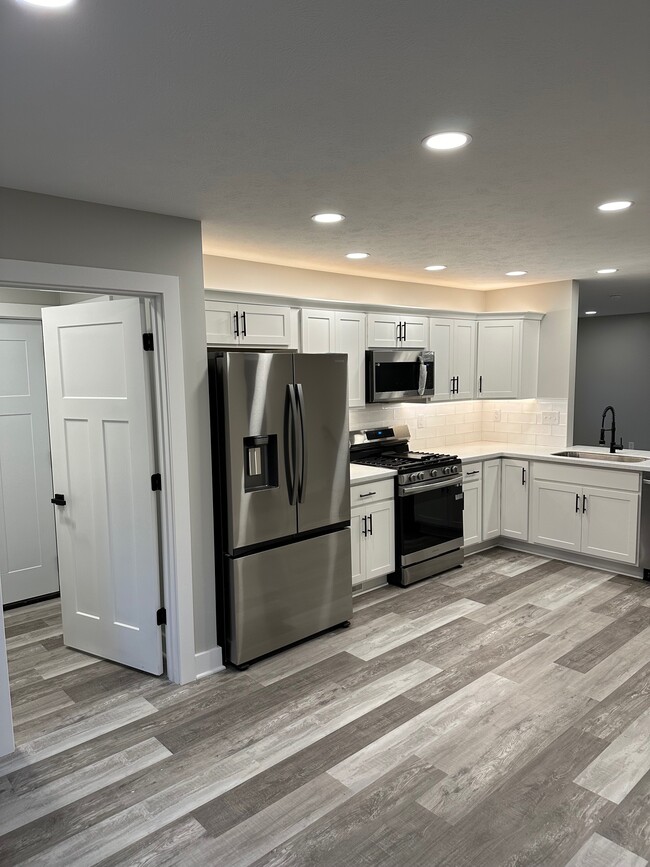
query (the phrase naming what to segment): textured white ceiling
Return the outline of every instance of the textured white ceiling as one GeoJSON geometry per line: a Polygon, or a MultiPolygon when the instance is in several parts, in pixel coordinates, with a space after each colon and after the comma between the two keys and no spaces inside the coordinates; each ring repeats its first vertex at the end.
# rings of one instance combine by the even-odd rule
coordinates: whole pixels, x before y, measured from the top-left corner
{"type": "Polygon", "coordinates": [[[632,276],[650,275],[650,2],[643,0],[195,0],[79,0],[68,11],[43,13],[11,0],[0,0],[0,182],[6,186],[202,219],[206,252],[355,273],[477,288],[588,277],[598,268],[611,265],[632,276]],[[426,134],[447,128],[469,131],[475,139],[464,151],[442,154],[426,153],[419,143],[426,134]],[[598,201],[629,197],[638,204],[629,212],[604,216],[594,209],[598,201]],[[323,210],[341,210],[348,218],[341,226],[316,227],[309,216],[323,210]],[[369,260],[352,263],[343,254],[358,249],[372,253],[369,260]],[[430,262],[448,264],[448,271],[429,275],[421,269],[430,262]],[[505,279],[505,270],[527,269],[526,278],[505,279]]]}

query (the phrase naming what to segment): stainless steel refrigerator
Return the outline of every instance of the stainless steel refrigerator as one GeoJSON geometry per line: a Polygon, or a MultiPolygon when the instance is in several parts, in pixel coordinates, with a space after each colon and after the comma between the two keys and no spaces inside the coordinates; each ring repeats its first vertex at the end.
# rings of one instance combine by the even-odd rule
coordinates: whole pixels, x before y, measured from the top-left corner
{"type": "Polygon", "coordinates": [[[226,661],[242,668],[255,659],[334,626],[345,623],[352,615],[347,376],[347,357],[343,354],[299,354],[287,352],[243,352],[209,351],[209,368],[213,461],[219,640],[226,661]]]}

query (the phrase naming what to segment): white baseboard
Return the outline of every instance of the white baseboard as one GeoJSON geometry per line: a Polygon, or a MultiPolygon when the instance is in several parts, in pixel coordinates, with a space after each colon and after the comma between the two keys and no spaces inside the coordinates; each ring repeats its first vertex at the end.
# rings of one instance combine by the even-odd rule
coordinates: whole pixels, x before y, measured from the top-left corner
{"type": "Polygon", "coordinates": [[[196,680],[226,669],[222,662],[222,652],[220,646],[215,647],[195,654],[195,662],[196,680]]]}

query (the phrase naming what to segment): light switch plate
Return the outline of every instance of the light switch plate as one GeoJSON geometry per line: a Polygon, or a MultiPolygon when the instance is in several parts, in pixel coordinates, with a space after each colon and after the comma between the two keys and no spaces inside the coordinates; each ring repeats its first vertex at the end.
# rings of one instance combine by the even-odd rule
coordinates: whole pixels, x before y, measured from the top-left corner
{"type": "Polygon", "coordinates": [[[559,425],[560,421],[559,416],[559,412],[543,412],[542,415],[542,423],[546,425],[559,425]]]}

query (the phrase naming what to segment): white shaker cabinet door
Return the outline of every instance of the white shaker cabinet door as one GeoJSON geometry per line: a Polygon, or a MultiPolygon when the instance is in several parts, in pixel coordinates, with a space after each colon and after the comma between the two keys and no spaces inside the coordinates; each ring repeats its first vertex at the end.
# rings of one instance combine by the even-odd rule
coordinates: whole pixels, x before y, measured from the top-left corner
{"type": "Polygon", "coordinates": [[[352,586],[359,584],[365,580],[365,537],[363,532],[364,526],[364,520],[366,512],[364,507],[351,510],[351,522],[350,526],[351,532],[352,586]]]}
{"type": "Polygon", "coordinates": [[[223,346],[236,345],[238,341],[237,331],[238,313],[236,304],[228,302],[205,300],[206,331],[207,344],[213,346],[223,346]]]}
{"type": "Polygon", "coordinates": [[[367,517],[366,556],[366,575],[367,579],[383,576],[393,572],[395,567],[394,510],[394,500],[389,500],[375,504],[367,517]]]}
{"type": "Polygon", "coordinates": [[[486,540],[498,537],[500,533],[501,473],[501,463],[500,459],[484,461],[483,472],[483,489],[482,493],[483,501],[483,511],[482,520],[483,534],[482,539],[486,540]]]}
{"type": "Polygon", "coordinates": [[[582,520],[582,488],[553,481],[544,481],[535,479],[532,484],[531,499],[531,543],[578,552],[581,548],[582,520]]]}
{"type": "Polygon", "coordinates": [[[493,320],[478,322],[478,397],[485,399],[517,398],[519,396],[521,320],[493,320]]]}
{"type": "Polygon", "coordinates": [[[353,312],[342,312],[336,314],[335,347],[334,351],[346,354],[348,358],[348,401],[350,407],[361,407],[365,405],[365,337],[366,319],[365,314],[353,312]]]}
{"type": "Polygon", "coordinates": [[[327,353],[334,352],[336,343],[335,337],[336,315],[334,311],[317,309],[301,309],[301,317],[302,351],[309,353],[327,353]]]}
{"type": "Polygon", "coordinates": [[[468,320],[457,320],[454,322],[453,337],[452,375],[456,377],[455,395],[456,399],[473,399],[475,395],[477,325],[476,321],[468,320]]]}
{"type": "Polygon", "coordinates": [[[434,380],[435,400],[450,400],[455,383],[452,384],[452,379],[455,375],[452,362],[452,354],[454,319],[431,317],[430,322],[430,348],[435,353],[434,370],[434,380]]]}
{"type": "Polygon", "coordinates": [[[501,536],[528,541],[528,518],[529,512],[528,493],[529,465],[527,461],[508,459],[503,459],[501,479],[502,488],[501,499],[501,536]]]}
{"type": "Polygon", "coordinates": [[[239,304],[239,341],[241,345],[252,346],[269,346],[288,347],[291,341],[290,328],[290,307],[267,305],[255,305],[239,304]]]}
{"type": "Polygon", "coordinates": [[[582,534],[582,552],[594,556],[627,563],[635,563],[637,559],[637,535],[639,496],[635,493],[584,487],[582,493],[583,525],[582,534]]]}
{"type": "Polygon", "coordinates": [[[464,503],[463,520],[464,542],[465,546],[476,544],[482,541],[481,535],[482,525],[482,508],[481,495],[482,485],[481,481],[476,481],[463,484],[464,503]]]}

